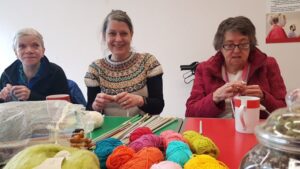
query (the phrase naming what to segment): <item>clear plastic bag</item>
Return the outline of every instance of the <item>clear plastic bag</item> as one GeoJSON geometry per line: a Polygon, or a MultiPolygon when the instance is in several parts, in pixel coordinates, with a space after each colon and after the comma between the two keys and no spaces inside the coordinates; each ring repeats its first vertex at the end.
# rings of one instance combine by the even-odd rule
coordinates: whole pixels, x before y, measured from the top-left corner
{"type": "MultiPolygon", "coordinates": [[[[31,129],[25,130],[24,129],[24,128],[28,128],[28,125],[26,117],[24,113],[23,112],[19,112],[10,116],[7,114],[1,116],[0,127],[0,165],[5,164],[9,158],[10,158],[15,154],[23,149],[28,143],[32,132],[31,129]]],[[[11,112],[6,112],[9,113],[11,112]]]]}
{"type": "Polygon", "coordinates": [[[27,146],[30,145],[42,143],[57,143],[63,145],[69,145],[69,139],[73,131],[78,128],[85,128],[86,125],[84,121],[85,111],[83,105],[72,104],[66,101],[56,100],[49,101],[39,101],[9,102],[0,104],[0,164],[4,163],[15,154],[27,146]]]}
{"type": "Polygon", "coordinates": [[[287,93],[285,98],[287,106],[290,112],[296,112],[300,113],[300,88],[299,88],[291,90],[287,93]]]}

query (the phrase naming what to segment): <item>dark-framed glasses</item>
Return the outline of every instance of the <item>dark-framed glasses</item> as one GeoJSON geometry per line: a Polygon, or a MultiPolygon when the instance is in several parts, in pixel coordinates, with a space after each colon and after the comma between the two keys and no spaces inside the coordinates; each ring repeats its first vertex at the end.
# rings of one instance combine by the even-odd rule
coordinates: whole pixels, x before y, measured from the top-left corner
{"type": "Polygon", "coordinates": [[[250,47],[250,43],[243,43],[239,44],[223,44],[223,46],[222,47],[226,50],[233,50],[237,47],[241,50],[245,49],[249,49],[250,47]]]}

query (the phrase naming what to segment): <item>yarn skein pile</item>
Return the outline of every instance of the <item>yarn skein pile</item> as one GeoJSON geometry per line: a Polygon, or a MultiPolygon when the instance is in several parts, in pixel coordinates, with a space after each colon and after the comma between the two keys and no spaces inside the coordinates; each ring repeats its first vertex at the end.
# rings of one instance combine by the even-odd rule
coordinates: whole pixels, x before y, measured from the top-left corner
{"type": "Polygon", "coordinates": [[[202,168],[221,169],[227,169],[228,167],[223,163],[215,159],[219,155],[219,150],[217,147],[209,138],[205,137],[194,131],[187,131],[183,133],[183,135],[170,130],[162,132],[160,136],[156,135],[148,128],[146,127],[134,129],[129,138],[130,142],[128,146],[122,145],[122,142],[116,139],[110,138],[97,142],[95,152],[100,160],[101,169],[109,168],[110,169],[149,169],[180,169],[184,167],[186,169],[198,169],[194,166],[202,166],[202,168]],[[108,143],[112,141],[114,143],[108,143]],[[166,155],[164,159],[164,154],[166,155]]]}

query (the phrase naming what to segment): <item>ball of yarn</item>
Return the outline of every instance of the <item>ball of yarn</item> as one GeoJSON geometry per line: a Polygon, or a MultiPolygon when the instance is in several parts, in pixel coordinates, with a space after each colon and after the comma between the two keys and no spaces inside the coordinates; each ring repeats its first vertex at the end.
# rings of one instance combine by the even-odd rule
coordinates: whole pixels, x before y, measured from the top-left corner
{"type": "Polygon", "coordinates": [[[153,164],[150,169],[182,169],[182,167],[178,164],[174,162],[170,161],[163,161],[156,164],[153,164]]]}
{"type": "Polygon", "coordinates": [[[191,131],[185,131],[183,134],[183,136],[187,141],[193,153],[198,154],[207,154],[216,158],[217,158],[219,154],[219,150],[218,148],[211,139],[202,135],[195,131],[189,130],[191,131]]]}
{"type": "Polygon", "coordinates": [[[134,156],[135,152],[134,150],[126,146],[122,145],[117,147],[113,150],[113,151],[108,157],[106,163],[106,167],[109,169],[120,169],[118,168],[127,162],[134,156]]]}
{"type": "Polygon", "coordinates": [[[133,132],[131,132],[129,139],[130,143],[131,142],[137,139],[143,135],[148,134],[153,134],[152,130],[150,128],[146,127],[138,127],[140,128],[136,128],[133,132]]]}
{"type": "Polygon", "coordinates": [[[141,137],[134,141],[129,144],[128,146],[135,150],[137,152],[141,150],[142,148],[147,147],[154,147],[161,148],[162,146],[162,141],[160,137],[156,135],[152,134],[148,134],[141,136],[141,137]]]}
{"type": "Polygon", "coordinates": [[[155,147],[146,147],[144,148],[134,155],[134,157],[126,163],[119,168],[121,169],[149,169],[152,165],[161,161],[164,159],[163,153],[157,148],[155,147]]]}
{"type": "Polygon", "coordinates": [[[222,162],[217,160],[209,155],[201,154],[203,155],[193,155],[193,156],[184,166],[185,169],[230,169],[222,162]]]}
{"type": "MultiPolygon", "coordinates": [[[[83,111],[86,112],[85,116],[88,116],[86,118],[91,121],[94,125],[94,129],[98,128],[102,126],[104,122],[104,116],[100,113],[96,111],[83,111]]],[[[87,121],[84,122],[87,123],[87,121]]]]}
{"type": "Polygon", "coordinates": [[[168,161],[172,161],[181,165],[182,166],[189,160],[192,155],[192,153],[189,147],[186,143],[179,141],[173,141],[169,143],[167,148],[166,151],[166,158],[168,161]]]}
{"type": "Polygon", "coordinates": [[[96,142],[96,147],[94,151],[94,152],[97,156],[100,162],[100,167],[103,169],[107,168],[106,167],[106,162],[107,158],[112,152],[116,147],[122,145],[122,142],[120,140],[113,138],[109,138],[96,142]]]}
{"type": "Polygon", "coordinates": [[[177,141],[175,140],[185,142],[185,140],[182,135],[172,130],[167,130],[163,132],[160,135],[162,139],[163,143],[165,149],[171,141],[177,141]]]}

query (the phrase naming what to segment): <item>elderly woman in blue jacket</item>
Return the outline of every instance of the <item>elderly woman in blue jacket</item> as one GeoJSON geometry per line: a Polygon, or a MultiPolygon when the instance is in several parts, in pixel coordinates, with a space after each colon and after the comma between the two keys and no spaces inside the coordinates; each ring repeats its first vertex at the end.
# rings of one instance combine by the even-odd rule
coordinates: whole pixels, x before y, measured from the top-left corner
{"type": "Polygon", "coordinates": [[[69,94],[68,83],[64,72],[62,68],[55,64],[50,62],[44,55],[45,49],[42,35],[34,29],[30,28],[25,28],[17,32],[14,38],[13,46],[17,59],[8,67],[4,71],[1,76],[0,83],[0,97],[3,101],[30,100],[45,100],[46,96],[56,94],[69,94]]]}

